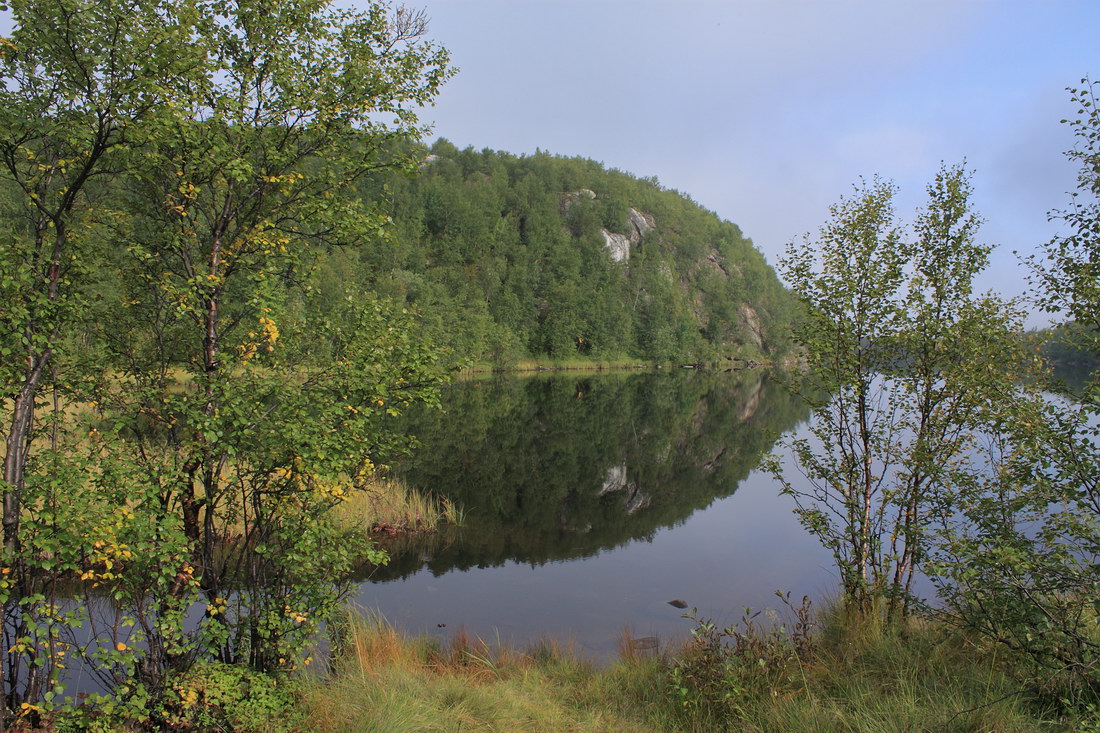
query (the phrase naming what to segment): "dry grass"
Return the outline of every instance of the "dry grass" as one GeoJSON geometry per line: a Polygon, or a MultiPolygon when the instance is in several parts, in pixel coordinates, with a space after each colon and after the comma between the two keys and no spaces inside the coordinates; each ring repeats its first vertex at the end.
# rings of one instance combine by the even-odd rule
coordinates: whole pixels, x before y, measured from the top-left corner
{"type": "Polygon", "coordinates": [[[526,733],[570,731],[585,732],[628,732],[653,730],[642,718],[590,703],[584,691],[601,677],[595,669],[578,660],[572,652],[547,643],[525,653],[490,645],[459,631],[448,645],[403,638],[381,618],[354,614],[344,631],[332,679],[307,691],[304,701],[310,711],[310,730],[397,733],[417,731],[492,731],[526,733]]]}
{"type": "Polygon", "coordinates": [[[350,492],[347,499],[334,509],[337,520],[349,528],[362,529],[377,533],[391,534],[414,532],[435,532],[445,525],[460,526],[464,520],[463,510],[447,498],[424,493],[411,488],[398,479],[377,477],[360,490],[350,492]]]}

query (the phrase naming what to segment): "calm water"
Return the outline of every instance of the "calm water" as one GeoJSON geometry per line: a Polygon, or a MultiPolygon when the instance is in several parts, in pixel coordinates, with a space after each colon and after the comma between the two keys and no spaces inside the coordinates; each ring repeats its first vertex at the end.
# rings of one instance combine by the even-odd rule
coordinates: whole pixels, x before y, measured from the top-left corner
{"type": "Polygon", "coordinates": [[[779,434],[796,429],[808,416],[805,408],[759,372],[707,373],[684,371],[487,379],[456,384],[445,397],[445,411],[414,416],[409,427],[423,445],[399,470],[408,484],[449,497],[467,510],[463,529],[397,549],[389,567],[364,570],[357,603],[380,612],[402,630],[445,638],[461,627],[482,638],[522,644],[547,636],[574,642],[593,657],[610,657],[625,626],[636,636],[683,637],[691,626],[668,601],[680,598],[707,617],[731,624],[745,607],[778,607],[776,589],[821,599],[836,585],[828,554],[803,531],[771,478],[756,468],[779,434]]]}

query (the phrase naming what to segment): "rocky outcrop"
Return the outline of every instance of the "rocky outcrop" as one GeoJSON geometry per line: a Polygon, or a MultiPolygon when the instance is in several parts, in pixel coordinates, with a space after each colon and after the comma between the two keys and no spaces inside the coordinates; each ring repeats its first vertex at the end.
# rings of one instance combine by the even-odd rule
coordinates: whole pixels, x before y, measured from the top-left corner
{"type": "Polygon", "coordinates": [[[729,280],[729,270],[725,262],[722,261],[722,255],[719,254],[717,250],[712,249],[703,261],[703,262],[728,280],[729,280]]]}
{"type": "Polygon", "coordinates": [[[625,508],[628,516],[632,516],[636,513],[650,506],[652,500],[650,496],[646,495],[634,487],[634,489],[627,497],[625,508]]]}
{"type": "Polygon", "coordinates": [[[744,402],[739,405],[738,412],[738,421],[744,423],[751,419],[755,414],[760,404],[764,389],[764,381],[762,376],[761,376],[751,394],[744,402]]]}
{"type": "Polygon", "coordinates": [[[724,448],[712,458],[703,464],[701,468],[704,473],[708,475],[714,473],[721,464],[728,451],[728,448],[724,448]]]}
{"type": "Polygon", "coordinates": [[[600,230],[613,260],[617,262],[623,262],[629,259],[631,248],[636,247],[641,243],[645,235],[656,228],[656,222],[653,216],[647,213],[631,208],[628,212],[628,234],[615,233],[605,229],[600,230]]]}
{"type": "Polygon", "coordinates": [[[748,336],[752,345],[761,350],[764,348],[764,332],[757,313],[753,307],[747,304],[743,304],[738,310],[738,314],[742,329],[748,336]]]}
{"type": "Polygon", "coordinates": [[[579,190],[562,194],[559,204],[559,211],[562,216],[567,215],[571,208],[577,201],[582,199],[593,200],[597,198],[596,193],[590,189],[579,189],[579,190]]]}
{"type": "Polygon", "coordinates": [[[605,241],[605,246],[609,249],[612,260],[616,262],[624,262],[629,259],[631,243],[630,238],[626,235],[611,232],[605,229],[599,230],[605,241]]]}
{"type": "Polygon", "coordinates": [[[628,210],[628,218],[632,228],[631,237],[632,242],[636,244],[640,242],[648,232],[656,228],[656,222],[653,216],[645,212],[641,212],[632,208],[628,210]]]}
{"type": "Polygon", "coordinates": [[[627,488],[627,475],[625,465],[617,465],[609,468],[606,476],[598,495],[600,496],[619,491],[627,488]]]}

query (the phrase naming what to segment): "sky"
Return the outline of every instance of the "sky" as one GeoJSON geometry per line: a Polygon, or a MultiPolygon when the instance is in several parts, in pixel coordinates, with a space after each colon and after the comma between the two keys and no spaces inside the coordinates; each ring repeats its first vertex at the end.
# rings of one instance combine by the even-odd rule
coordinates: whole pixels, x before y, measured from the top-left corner
{"type": "MultiPolygon", "coordinates": [[[[431,20],[429,36],[448,48],[459,71],[421,118],[434,124],[432,139],[441,136],[458,145],[530,154],[538,149],[555,154],[587,157],[682,192],[739,226],[774,266],[788,243],[816,230],[828,219],[828,208],[860,179],[880,175],[899,185],[898,211],[909,222],[924,199],[924,189],[941,165],[963,162],[974,171],[975,207],[986,221],[980,240],[997,245],[990,270],[979,279],[978,287],[1017,297],[1029,289],[1018,254],[1030,254],[1057,231],[1046,215],[1067,203],[1077,175],[1062,153],[1073,145],[1072,133],[1059,121],[1074,112],[1065,89],[1087,75],[1100,76],[1100,3],[1093,0],[878,0],[420,0],[431,20]]],[[[1036,314],[1030,325],[1046,322],[1036,314]]]]}

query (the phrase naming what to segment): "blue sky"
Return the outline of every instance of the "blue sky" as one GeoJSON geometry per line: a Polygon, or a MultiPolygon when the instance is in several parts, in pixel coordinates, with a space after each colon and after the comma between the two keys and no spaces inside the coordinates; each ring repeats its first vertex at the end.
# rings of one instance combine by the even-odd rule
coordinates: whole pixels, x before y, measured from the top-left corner
{"type": "Polygon", "coordinates": [[[1011,251],[1031,252],[1055,231],[1046,213],[1066,203],[1076,174],[1062,154],[1073,138],[1060,120],[1072,112],[1065,89],[1087,74],[1100,76],[1100,1],[924,0],[920,1],[762,0],[425,0],[431,36],[449,48],[460,71],[424,116],[435,123],[435,133],[459,145],[531,154],[538,148],[557,154],[586,156],[679,190],[741,227],[774,265],[788,243],[825,222],[828,207],[861,176],[883,175],[903,187],[898,210],[910,220],[940,162],[966,161],[975,172],[976,206],[986,220],[982,240],[998,245],[992,269],[978,284],[1014,296],[1026,291],[1024,271],[1011,251]]]}

